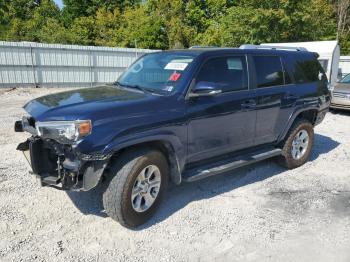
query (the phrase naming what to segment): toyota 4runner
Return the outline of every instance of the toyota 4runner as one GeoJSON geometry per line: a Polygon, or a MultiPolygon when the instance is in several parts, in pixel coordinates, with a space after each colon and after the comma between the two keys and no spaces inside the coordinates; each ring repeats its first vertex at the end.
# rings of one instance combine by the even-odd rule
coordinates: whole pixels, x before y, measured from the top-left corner
{"type": "Polygon", "coordinates": [[[145,223],[155,212],[159,206],[170,181],[176,184],[195,181],[275,156],[287,168],[296,168],[308,161],[314,140],[314,126],[321,122],[329,108],[331,96],[327,88],[327,78],[317,59],[318,55],[304,50],[279,47],[244,46],[238,49],[199,48],[151,53],[140,58],[125,71],[114,84],[59,93],[34,99],[23,107],[30,114],[15,123],[15,132],[27,131],[32,135],[28,140],[18,145],[18,150],[23,151],[29,162],[33,172],[40,180],[42,185],[65,190],[87,191],[95,187],[102,181],[105,185],[103,204],[108,215],[123,225],[131,228],[145,223]]]}

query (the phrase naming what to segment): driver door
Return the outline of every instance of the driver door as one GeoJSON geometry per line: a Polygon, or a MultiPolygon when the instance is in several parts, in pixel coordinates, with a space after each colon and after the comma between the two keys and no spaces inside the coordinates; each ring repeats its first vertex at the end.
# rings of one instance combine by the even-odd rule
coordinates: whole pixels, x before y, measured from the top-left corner
{"type": "Polygon", "coordinates": [[[187,106],[187,114],[189,118],[188,131],[188,162],[194,162],[222,155],[226,153],[253,146],[254,144],[256,113],[256,99],[255,90],[250,90],[249,85],[247,57],[243,55],[231,55],[226,56],[211,58],[206,61],[201,68],[195,80],[196,84],[206,82],[212,83],[217,86],[220,86],[222,93],[211,96],[202,96],[189,98],[187,106]]]}

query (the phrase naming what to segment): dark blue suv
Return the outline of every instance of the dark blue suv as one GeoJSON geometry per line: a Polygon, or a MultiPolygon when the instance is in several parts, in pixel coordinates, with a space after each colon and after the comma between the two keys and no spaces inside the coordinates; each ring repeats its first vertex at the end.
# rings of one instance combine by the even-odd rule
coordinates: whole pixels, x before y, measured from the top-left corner
{"type": "Polygon", "coordinates": [[[36,176],[40,178],[42,185],[67,190],[90,190],[102,182],[105,186],[103,201],[105,209],[109,216],[128,227],[135,227],[147,221],[156,211],[164,195],[169,180],[176,184],[194,181],[231,170],[258,161],[273,157],[289,169],[299,167],[308,160],[314,140],[314,126],[321,122],[328,111],[331,97],[327,87],[327,78],[317,59],[317,54],[298,49],[289,50],[266,47],[249,46],[238,49],[199,48],[195,49],[158,52],[146,55],[137,60],[115,83],[100,87],[70,91],[41,97],[31,101],[23,107],[30,115],[15,123],[15,130],[19,132],[26,131],[33,134],[27,141],[18,145],[18,149],[24,152],[36,176]]]}

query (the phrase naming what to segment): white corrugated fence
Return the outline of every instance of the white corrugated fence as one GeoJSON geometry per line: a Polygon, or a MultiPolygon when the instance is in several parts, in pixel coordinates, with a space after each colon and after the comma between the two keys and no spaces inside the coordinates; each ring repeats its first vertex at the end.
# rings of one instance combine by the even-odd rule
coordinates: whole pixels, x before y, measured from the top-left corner
{"type": "Polygon", "coordinates": [[[46,44],[26,42],[8,42],[0,41],[0,87],[88,87],[115,81],[122,72],[133,62],[139,57],[146,53],[153,52],[156,50],[125,48],[95,47],[89,46],[46,44]]]}

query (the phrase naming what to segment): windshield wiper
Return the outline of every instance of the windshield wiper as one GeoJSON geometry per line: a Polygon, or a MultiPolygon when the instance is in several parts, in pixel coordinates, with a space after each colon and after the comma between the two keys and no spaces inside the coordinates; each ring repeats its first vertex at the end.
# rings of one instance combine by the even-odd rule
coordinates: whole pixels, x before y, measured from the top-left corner
{"type": "Polygon", "coordinates": [[[139,85],[135,85],[125,84],[123,82],[123,84],[117,81],[113,84],[116,85],[117,85],[121,87],[136,89],[141,91],[145,93],[146,92],[150,92],[144,88],[140,87],[139,85]]]}
{"type": "Polygon", "coordinates": [[[121,83],[117,81],[113,83],[113,85],[117,85],[123,88],[130,88],[139,90],[145,93],[155,94],[157,95],[161,95],[155,90],[150,88],[142,87],[138,85],[134,85],[121,83]]]}

